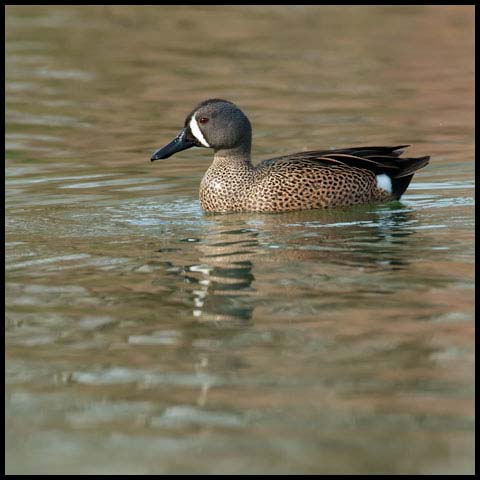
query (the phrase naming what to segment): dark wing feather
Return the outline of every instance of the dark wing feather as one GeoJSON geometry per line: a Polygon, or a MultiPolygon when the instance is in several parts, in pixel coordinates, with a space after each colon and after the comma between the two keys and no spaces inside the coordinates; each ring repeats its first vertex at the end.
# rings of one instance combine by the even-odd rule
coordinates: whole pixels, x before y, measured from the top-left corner
{"type": "Polygon", "coordinates": [[[391,147],[380,146],[368,147],[356,147],[350,148],[329,150],[300,152],[274,159],[267,160],[261,163],[269,164],[279,161],[300,161],[305,160],[314,161],[326,166],[340,165],[369,170],[376,175],[384,173],[388,174],[392,178],[400,178],[412,175],[417,170],[427,165],[430,157],[406,158],[400,158],[400,156],[409,145],[402,145],[391,147]]]}

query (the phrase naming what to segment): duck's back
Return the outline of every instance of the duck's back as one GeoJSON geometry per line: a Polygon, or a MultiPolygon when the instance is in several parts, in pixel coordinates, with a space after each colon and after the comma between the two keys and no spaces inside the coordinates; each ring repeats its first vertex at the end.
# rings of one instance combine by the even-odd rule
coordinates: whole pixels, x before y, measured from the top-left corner
{"type": "Polygon", "coordinates": [[[412,158],[399,158],[406,146],[395,147],[361,147],[335,150],[302,152],[263,161],[255,167],[254,183],[243,206],[244,210],[262,211],[267,212],[322,208],[331,208],[400,198],[408,186],[415,171],[427,165],[430,157],[412,158]]]}

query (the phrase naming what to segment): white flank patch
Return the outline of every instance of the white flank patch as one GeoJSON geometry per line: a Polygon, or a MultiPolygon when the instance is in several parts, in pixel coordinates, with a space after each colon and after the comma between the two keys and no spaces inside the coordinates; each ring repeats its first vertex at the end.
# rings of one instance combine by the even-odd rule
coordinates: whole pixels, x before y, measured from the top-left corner
{"type": "Polygon", "coordinates": [[[377,187],[380,189],[387,191],[388,193],[392,193],[392,183],[391,179],[388,175],[384,174],[381,174],[376,176],[377,183],[377,187]]]}
{"type": "Polygon", "coordinates": [[[195,118],[196,113],[195,115],[193,115],[190,121],[190,128],[192,133],[195,137],[202,145],[206,147],[210,147],[210,146],[205,139],[201,131],[195,118]]]}

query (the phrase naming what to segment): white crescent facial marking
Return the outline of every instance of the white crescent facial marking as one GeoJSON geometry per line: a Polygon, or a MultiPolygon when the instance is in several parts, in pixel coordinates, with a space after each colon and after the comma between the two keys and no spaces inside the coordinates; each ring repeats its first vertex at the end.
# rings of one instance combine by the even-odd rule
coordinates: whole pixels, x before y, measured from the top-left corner
{"type": "Polygon", "coordinates": [[[194,114],[191,119],[189,125],[192,133],[195,137],[202,145],[206,147],[210,147],[210,146],[204,137],[195,118],[196,114],[194,114]]]}
{"type": "Polygon", "coordinates": [[[381,174],[376,176],[377,186],[380,189],[387,191],[388,193],[392,193],[392,182],[390,177],[386,174],[381,174]]]}

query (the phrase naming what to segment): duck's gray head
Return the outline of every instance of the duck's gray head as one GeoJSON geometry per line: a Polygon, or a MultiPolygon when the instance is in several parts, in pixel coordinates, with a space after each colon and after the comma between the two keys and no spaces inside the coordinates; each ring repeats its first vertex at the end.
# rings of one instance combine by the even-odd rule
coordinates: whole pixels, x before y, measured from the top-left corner
{"type": "Polygon", "coordinates": [[[175,153],[195,146],[200,147],[211,148],[216,151],[238,149],[250,151],[251,141],[251,125],[245,114],[234,103],[221,99],[209,99],[196,106],[186,118],[184,127],[170,143],[156,151],[151,157],[151,161],[168,158],[175,153]]]}

